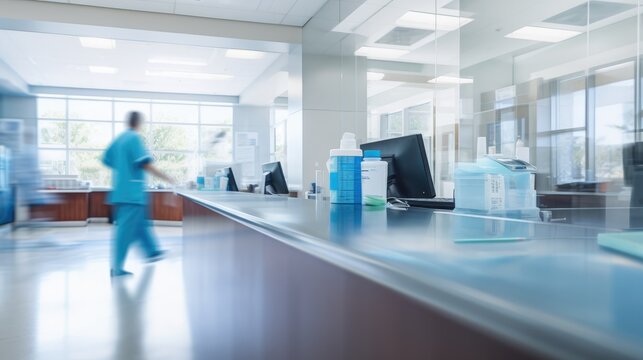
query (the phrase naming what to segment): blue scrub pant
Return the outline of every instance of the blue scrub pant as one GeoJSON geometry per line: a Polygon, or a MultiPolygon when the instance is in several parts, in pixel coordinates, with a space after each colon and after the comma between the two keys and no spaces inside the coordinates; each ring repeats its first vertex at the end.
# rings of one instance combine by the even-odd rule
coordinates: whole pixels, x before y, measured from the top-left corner
{"type": "Polygon", "coordinates": [[[147,217],[147,205],[125,204],[114,204],[114,208],[116,223],[116,230],[112,248],[112,270],[117,271],[122,271],[130,245],[137,240],[139,241],[145,256],[150,257],[155,255],[158,251],[158,245],[156,240],[150,229],[147,217]]]}

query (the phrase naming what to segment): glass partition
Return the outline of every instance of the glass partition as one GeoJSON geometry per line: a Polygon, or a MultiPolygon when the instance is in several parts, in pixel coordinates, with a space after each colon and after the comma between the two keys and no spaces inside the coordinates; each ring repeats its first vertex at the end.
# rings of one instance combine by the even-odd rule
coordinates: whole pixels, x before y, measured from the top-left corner
{"type": "MultiPolygon", "coordinates": [[[[552,210],[554,221],[575,222],[572,216],[560,215],[559,209],[590,209],[599,216],[598,226],[605,225],[610,215],[618,213],[628,218],[629,208],[643,205],[632,201],[632,192],[637,193],[638,163],[643,164],[643,147],[640,155],[631,144],[641,140],[641,63],[640,59],[641,9],[637,0],[551,0],[429,1],[397,0],[384,2],[339,0],[329,2],[304,29],[304,54],[336,47],[342,58],[336,65],[342,75],[338,103],[347,103],[348,94],[366,103],[366,114],[357,118],[366,128],[362,141],[419,133],[423,134],[438,196],[448,196],[453,192],[455,170],[461,162],[472,162],[491,153],[523,159],[537,167],[534,181],[539,209],[552,210]],[[322,20],[332,24],[326,32],[321,24],[322,20]]],[[[313,87],[317,80],[304,77],[304,90],[313,87]]],[[[304,70],[311,60],[304,55],[304,70]]]]}

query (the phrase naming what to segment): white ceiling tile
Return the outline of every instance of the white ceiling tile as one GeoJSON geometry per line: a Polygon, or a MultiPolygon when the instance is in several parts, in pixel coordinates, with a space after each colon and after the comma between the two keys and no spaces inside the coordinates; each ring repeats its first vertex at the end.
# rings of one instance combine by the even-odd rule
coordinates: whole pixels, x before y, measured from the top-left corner
{"type": "Polygon", "coordinates": [[[37,1],[50,2],[65,3],[69,3],[69,0],[39,0],[37,1]]]}
{"type": "Polygon", "coordinates": [[[265,12],[241,10],[218,8],[207,6],[190,5],[183,3],[176,3],[175,14],[194,16],[245,21],[263,23],[279,24],[283,18],[283,14],[265,12]]]}
{"type": "Polygon", "coordinates": [[[310,18],[311,17],[303,16],[286,15],[283,19],[281,23],[281,24],[285,25],[298,26],[304,26],[310,18]]]}
{"type": "Polygon", "coordinates": [[[83,5],[141,11],[167,13],[222,19],[300,26],[305,24],[327,0],[38,0],[52,2],[62,2],[83,5]]]}
{"type": "Polygon", "coordinates": [[[206,8],[207,7],[224,9],[231,10],[246,10],[244,11],[252,10],[250,11],[256,10],[259,6],[262,0],[176,0],[177,7],[180,5],[193,5],[202,7],[206,8]]]}
{"type": "Polygon", "coordinates": [[[259,6],[258,10],[284,14],[287,14],[294,5],[297,0],[263,0],[259,6]]]}
{"type": "Polygon", "coordinates": [[[28,32],[0,30],[0,57],[28,83],[34,85],[139,91],[175,92],[195,94],[240,95],[243,90],[255,82],[258,77],[279,57],[279,53],[268,53],[262,59],[241,61],[224,57],[226,49],[133,41],[117,40],[115,49],[111,50],[83,48],[80,44],[78,37],[28,32]],[[189,72],[198,72],[233,75],[234,79],[222,81],[210,81],[146,76],[146,70],[152,71],[189,72]],[[207,62],[207,66],[174,65],[170,64],[149,64],[149,58],[159,58],[199,62],[207,62]],[[116,75],[92,74],[88,70],[89,65],[116,67],[120,70],[116,75]]]}
{"type": "Polygon", "coordinates": [[[168,13],[172,13],[174,9],[174,0],[70,0],[70,3],[74,4],[95,6],[122,9],[142,11],[168,13]]]}
{"type": "Polygon", "coordinates": [[[310,19],[326,2],[328,0],[298,0],[289,12],[288,15],[307,17],[310,19]]]}

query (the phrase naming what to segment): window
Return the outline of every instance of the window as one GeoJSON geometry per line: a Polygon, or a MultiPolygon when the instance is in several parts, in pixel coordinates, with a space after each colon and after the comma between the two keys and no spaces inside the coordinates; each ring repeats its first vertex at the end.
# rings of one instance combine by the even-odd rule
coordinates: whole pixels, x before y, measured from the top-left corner
{"type": "Polygon", "coordinates": [[[367,122],[367,136],[369,140],[376,140],[382,138],[388,138],[414,134],[422,134],[424,139],[431,139],[433,135],[433,104],[430,102],[417,105],[411,106],[395,112],[381,114],[376,111],[370,112],[367,122]]]}
{"type": "Polygon", "coordinates": [[[426,137],[432,136],[433,112],[433,108],[431,103],[428,103],[420,105],[411,107],[407,109],[408,125],[406,134],[422,134],[426,137]]]}
{"type": "Polygon", "coordinates": [[[387,137],[393,137],[402,136],[404,133],[404,119],[403,110],[398,112],[392,113],[388,115],[387,137]]]}
{"type": "Polygon", "coordinates": [[[219,124],[232,125],[233,119],[233,111],[232,107],[210,106],[201,106],[200,111],[201,124],[219,124]]]}
{"type": "Polygon", "coordinates": [[[615,181],[620,183],[623,178],[622,145],[634,141],[635,106],[634,102],[635,84],[635,68],[634,61],[627,61],[622,63],[594,69],[587,75],[583,73],[558,80],[555,115],[552,119],[552,137],[553,142],[552,161],[555,161],[556,180],[557,184],[579,181],[615,181]]]}
{"type": "Polygon", "coordinates": [[[613,181],[623,179],[623,167],[622,150],[623,144],[634,142],[634,117],[635,69],[634,60],[601,69],[595,71],[595,95],[594,103],[595,139],[594,143],[595,149],[595,176],[598,181],[613,181]]]}
{"type": "Polygon", "coordinates": [[[198,123],[199,113],[199,107],[194,105],[174,104],[166,104],[152,103],[152,118],[154,122],[161,123],[177,123],[194,124],[198,123]]]}
{"type": "Polygon", "coordinates": [[[552,129],[555,133],[553,141],[555,150],[551,153],[556,165],[556,183],[560,184],[585,180],[587,174],[586,149],[586,78],[583,74],[559,80],[557,86],[557,99],[558,105],[552,118],[552,129]]]}
{"type": "Polygon", "coordinates": [[[273,136],[271,152],[272,152],[271,161],[280,161],[285,172],[287,156],[287,131],[288,109],[284,107],[275,107],[273,114],[273,131],[272,138],[273,136]]]}
{"type": "Polygon", "coordinates": [[[129,102],[119,101],[114,103],[115,118],[113,119],[117,122],[124,123],[126,114],[131,111],[136,111],[141,112],[148,120],[150,117],[150,110],[151,106],[150,103],[138,102],[129,102]]]}
{"type": "Polygon", "coordinates": [[[229,106],[197,103],[118,99],[104,98],[43,97],[38,99],[38,138],[40,167],[45,175],[77,175],[80,179],[91,181],[93,186],[108,186],[112,183],[110,171],[102,165],[101,158],[105,149],[115,137],[126,130],[125,117],[129,111],[139,111],[145,115],[146,121],[142,129],[142,134],[160,169],[168,173],[181,183],[195,178],[200,165],[206,160],[212,160],[218,162],[232,162],[232,124],[233,108],[229,106]]]}
{"type": "Polygon", "coordinates": [[[79,100],[68,100],[68,118],[76,120],[91,120],[112,121],[112,101],[79,100]]]}

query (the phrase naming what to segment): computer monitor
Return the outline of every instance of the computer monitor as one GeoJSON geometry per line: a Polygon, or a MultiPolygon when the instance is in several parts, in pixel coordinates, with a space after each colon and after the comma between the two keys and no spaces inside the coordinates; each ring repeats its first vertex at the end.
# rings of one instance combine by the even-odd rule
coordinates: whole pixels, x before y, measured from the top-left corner
{"type": "Polygon", "coordinates": [[[231,167],[226,167],[228,168],[223,168],[222,170],[224,174],[228,179],[228,183],[226,191],[233,191],[237,192],[239,191],[234,175],[233,171],[231,167]]]}
{"type": "Polygon", "coordinates": [[[262,165],[263,178],[263,193],[272,195],[285,194],[289,194],[289,190],[287,184],[280,162],[273,162],[271,163],[267,163],[262,165]]]}
{"type": "Polygon", "coordinates": [[[416,134],[367,143],[361,145],[361,150],[380,150],[383,160],[388,162],[388,197],[403,198],[433,198],[436,196],[423,139],[421,134],[416,134]]]}
{"type": "Polygon", "coordinates": [[[623,151],[624,184],[632,187],[630,201],[630,228],[634,228],[638,229],[643,228],[643,141],[625,145],[624,144],[623,151]]]}
{"type": "Polygon", "coordinates": [[[632,186],[634,182],[635,172],[637,166],[643,166],[643,142],[635,142],[637,143],[627,144],[623,146],[623,156],[624,178],[624,183],[628,186],[632,186]]]}

